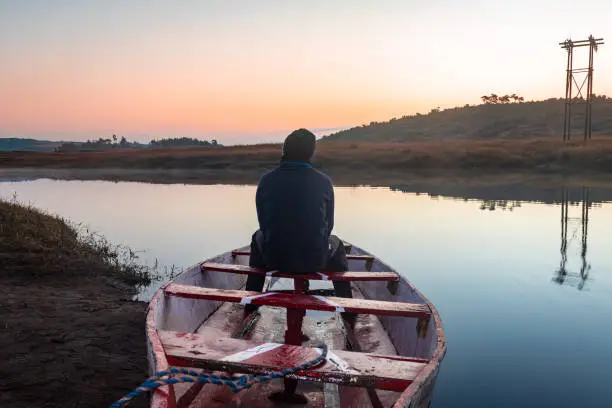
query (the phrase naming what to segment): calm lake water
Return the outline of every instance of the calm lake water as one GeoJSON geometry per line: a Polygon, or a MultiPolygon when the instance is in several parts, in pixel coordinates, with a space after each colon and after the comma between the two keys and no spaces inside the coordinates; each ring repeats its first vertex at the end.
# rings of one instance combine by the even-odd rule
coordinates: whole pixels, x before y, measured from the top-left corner
{"type": "MultiPolygon", "coordinates": [[[[612,407],[612,260],[610,249],[612,242],[612,203],[595,203],[589,206],[585,262],[588,272],[587,280],[579,275],[583,263],[582,208],[579,202],[568,207],[566,258],[567,277],[562,284],[555,282],[562,259],[562,204],[530,202],[531,198],[522,198],[520,203],[499,203],[491,210],[492,203],[415,194],[384,188],[342,188],[336,187],[336,234],[376,254],[413,282],[438,307],[448,340],[448,352],[443,363],[432,406],[436,408],[461,407],[482,408],[523,407],[612,407]]],[[[19,200],[86,224],[112,241],[145,251],[140,257],[147,262],[186,267],[227,250],[247,244],[257,224],[254,201],[255,186],[217,185],[161,185],[157,184],[36,180],[21,182],[0,182],[0,197],[9,197],[16,193],[19,200]]],[[[143,300],[149,298],[160,282],[142,293],[143,300]]]]}

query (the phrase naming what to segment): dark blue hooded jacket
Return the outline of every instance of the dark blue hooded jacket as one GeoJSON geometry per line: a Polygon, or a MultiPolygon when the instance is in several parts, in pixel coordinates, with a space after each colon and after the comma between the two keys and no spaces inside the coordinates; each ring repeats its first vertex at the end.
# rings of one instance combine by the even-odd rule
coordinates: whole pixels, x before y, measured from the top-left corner
{"type": "Polygon", "coordinates": [[[262,247],[264,261],[270,268],[289,273],[304,273],[320,271],[325,267],[329,251],[329,239],[334,223],[334,192],[332,182],[328,176],[312,167],[309,163],[293,162],[281,162],[280,166],[261,177],[256,194],[256,205],[259,224],[263,237],[262,247]]]}

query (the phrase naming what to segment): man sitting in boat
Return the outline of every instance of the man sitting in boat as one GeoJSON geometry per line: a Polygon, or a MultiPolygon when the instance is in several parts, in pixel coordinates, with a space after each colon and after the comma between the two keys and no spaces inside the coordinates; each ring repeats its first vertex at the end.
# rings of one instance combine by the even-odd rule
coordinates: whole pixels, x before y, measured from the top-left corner
{"type": "MultiPolygon", "coordinates": [[[[287,273],[299,274],[326,271],[347,271],[348,267],[344,246],[339,238],[331,234],[334,224],[334,191],[331,179],[324,173],[312,167],[311,160],[315,152],[316,139],[314,134],[305,129],[298,129],[287,136],[283,144],[281,161],[278,167],[262,176],[256,192],[256,204],[259,228],[252,236],[250,255],[250,266],[287,273]]],[[[248,275],[246,290],[253,291],[262,291],[266,276],[257,275],[248,275]]],[[[333,281],[336,295],[340,297],[351,297],[350,283],[333,281]]],[[[245,311],[249,313],[257,309],[255,305],[246,305],[245,311]]]]}

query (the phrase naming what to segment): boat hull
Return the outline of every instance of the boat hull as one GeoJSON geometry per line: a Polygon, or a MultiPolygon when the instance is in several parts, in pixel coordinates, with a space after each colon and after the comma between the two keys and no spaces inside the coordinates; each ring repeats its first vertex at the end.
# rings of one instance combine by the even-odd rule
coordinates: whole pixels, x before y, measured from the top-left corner
{"type": "MultiPolygon", "coordinates": [[[[364,407],[372,406],[369,398],[378,398],[384,407],[403,408],[429,407],[440,365],[446,351],[446,343],[441,320],[435,307],[412,285],[402,277],[398,282],[352,282],[353,297],[372,299],[426,304],[431,310],[432,318],[427,321],[419,318],[392,316],[365,316],[353,334],[355,343],[365,352],[414,357],[427,360],[426,364],[409,386],[401,392],[379,391],[368,391],[360,387],[340,386],[333,384],[317,385],[320,391],[312,390],[309,406],[319,406],[327,408],[364,407]]],[[[179,298],[164,295],[164,288],[172,283],[221,289],[237,290],[244,289],[246,275],[218,272],[202,272],[198,264],[187,269],[157,291],[150,302],[146,319],[147,349],[150,374],[168,369],[168,360],[158,334],[158,330],[194,333],[206,333],[209,326],[224,331],[229,335],[237,330],[240,305],[226,305],[218,301],[179,298]]],[[[218,396],[220,386],[206,385],[177,384],[157,388],[150,396],[150,408],[174,408],[178,406],[193,408],[202,406],[211,407],[235,406],[242,396],[218,396]]],[[[254,332],[263,341],[282,341],[283,316],[281,311],[272,312],[272,308],[266,318],[262,318],[254,332]]],[[[335,339],[337,348],[343,348],[338,335],[323,333],[334,329],[338,324],[337,316],[316,316],[309,320],[312,335],[335,339]]],[[[250,393],[258,396],[246,395],[243,405],[255,408],[275,406],[262,393],[274,391],[278,385],[271,384],[250,393]]],[[[349,260],[349,271],[394,271],[376,257],[369,266],[358,260],[349,260]]],[[[230,250],[205,262],[248,265],[248,255],[233,256],[230,250]]],[[[292,288],[288,279],[266,278],[266,286],[274,290],[292,288]]],[[[352,245],[351,254],[373,255],[352,245]]],[[[316,285],[329,286],[329,282],[311,281],[311,289],[316,289],[316,285]]],[[[238,394],[248,394],[250,389],[238,394]]]]}

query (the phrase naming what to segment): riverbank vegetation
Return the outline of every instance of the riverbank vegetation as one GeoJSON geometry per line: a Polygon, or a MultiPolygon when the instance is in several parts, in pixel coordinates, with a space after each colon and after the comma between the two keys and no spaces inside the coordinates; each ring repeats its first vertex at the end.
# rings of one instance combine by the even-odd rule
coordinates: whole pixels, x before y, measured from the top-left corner
{"type": "Polygon", "coordinates": [[[61,217],[49,214],[18,202],[15,196],[12,201],[0,201],[0,251],[2,259],[2,276],[6,278],[25,279],[37,279],[48,278],[56,281],[59,277],[66,278],[105,277],[134,287],[151,284],[152,279],[150,267],[138,263],[138,256],[132,249],[108,242],[102,235],[83,228],[61,217]]]}
{"type": "MultiPolygon", "coordinates": [[[[448,171],[461,170],[500,171],[516,170],[553,171],[575,170],[580,171],[612,172],[612,137],[595,136],[585,144],[581,139],[564,143],[560,138],[535,138],[515,140],[462,140],[395,142],[323,142],[318,144],[314,162],[317,167],[329,172],[364,171],[382,173],[395,170],[444,170],[448,171]]],[[[233,146],[214,148],[185,148],[133,150],[118,149],[102,152],[77,152],[55,153],[25,152],[0,152],[0,168],[84,169],[170,169],[248,172],[270,169],[277,165],[281,152],[280,144],[263,144],[259,145],[233,146]]]]}

